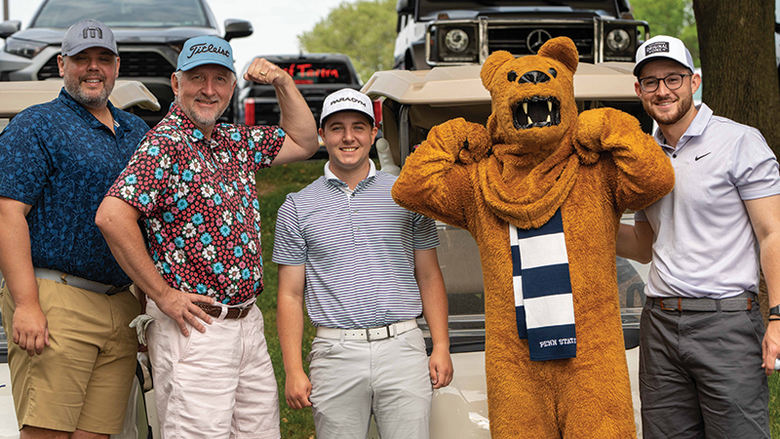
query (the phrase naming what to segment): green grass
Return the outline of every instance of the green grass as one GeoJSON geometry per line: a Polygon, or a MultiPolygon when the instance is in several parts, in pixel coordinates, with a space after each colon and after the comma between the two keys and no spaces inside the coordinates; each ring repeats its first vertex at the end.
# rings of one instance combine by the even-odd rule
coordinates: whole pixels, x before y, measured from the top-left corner
{"type": "MultiPolygon", "coordinates": [[[[288,407],[284,397],[285,374],[276,324],[277,296],[278,279],[277,266],[272,261],[276,214],[288,193],[299,191],[323,174],[324,161],[308,161],[303,163],[298,163],[265,169],[257,173],[257,184],[262,226],[262,236],[264,267],[264,291],[258,298],[258,303],[262,311],[265,322],[265,334],[277,381],[279,391],[282,438],[288,439],[308,439],[316,437],[311,409],[293,410],[288,407]]],[[[308,355],[315,331],[306,319],[302,348],[304,358],[308,355]]]]}
{"type": "MultiPolygon", "coordinates": [[[[284,389],[285,375],[276,325],[277,293],[277,284],[278,280],[277,267],[271,260],[273,248],[276,214],[288,193],[297,192],[323,174],[324,161],[310,161],[266,169],[257,173],[257,185],[261,216],[264,265],[264,279],[265,291],[257,298],[265,320],[265,334],[279,389],[282,437],[286,439],[312,439],[316,436],[311,409],[293,410],[288,407],[284,398],[284,389]]],[[[770,418],[772,437],[780,439],[780,373],[775,373],[769,378],[770,398],[770,418]]],[[[308,355],[315,330],[306,320],[302,352],[304,358],[308,355]]]]}

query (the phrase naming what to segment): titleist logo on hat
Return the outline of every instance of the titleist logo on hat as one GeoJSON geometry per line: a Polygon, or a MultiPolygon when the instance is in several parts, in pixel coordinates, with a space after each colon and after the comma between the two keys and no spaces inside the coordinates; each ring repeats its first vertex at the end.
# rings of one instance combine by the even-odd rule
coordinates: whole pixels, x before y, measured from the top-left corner
{"type": "Polygon", "coordinates": [[[186,58],[191,58],[196,55],[201,53],[205,53],[209,52],[224,56],[229,59],[230,55],[229,50],[211,44],[203,43],[193,45],[190,49],[190,53],[186,58]]]}
{"type": "Polygon", "coordinates": [[[103,39],[103,34],[102,29],[101,29],[97,27],[87,27],[85,28],[84,28],[82,33],[84,39],[88,39],[93,38],[103,39]]]}
{"type": "Polygon", "coordinates": [[[330,105],[335,105],[342,102],[348,102],[357,103],[365,107],[367,106],[366,103],[356,98],[350,97],[343,97],[332,100],[329,104],[330,105]]]}
{"type": "Polygon", "coordinates": [[[664,52],[669,53],[670,51],[668,42],[662,41],[664,42],[656,42],[645,45],[645,55],[648,56],[655,53],[664,52]]]}

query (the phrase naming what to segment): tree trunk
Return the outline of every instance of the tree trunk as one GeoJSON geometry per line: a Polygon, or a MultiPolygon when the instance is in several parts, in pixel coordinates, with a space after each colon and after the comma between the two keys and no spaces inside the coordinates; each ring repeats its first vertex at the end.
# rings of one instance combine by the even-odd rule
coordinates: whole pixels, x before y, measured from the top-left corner
{"type": "Polygon", "coordinates": [[[780,90],[774,44],[774,31],[775,25],[774,0],[694,0],[693,5],[697,24],[703,83],[703,100],[716,114],[759,129],[776,155],[780,155],[780,90]]]}
{"type": "MultiPolygon", "coordinates": [[[[759,129],[777,156],[780,151],[780,90],[774,44],[775,17],[773,0],[694,0],[693,5],[697,24],[703,83],[703,100],[716,114],[759,129]]],[[[768,298],[764,278],[762,273],[759,297],[765,322],[768,314],[768,298]]]]}

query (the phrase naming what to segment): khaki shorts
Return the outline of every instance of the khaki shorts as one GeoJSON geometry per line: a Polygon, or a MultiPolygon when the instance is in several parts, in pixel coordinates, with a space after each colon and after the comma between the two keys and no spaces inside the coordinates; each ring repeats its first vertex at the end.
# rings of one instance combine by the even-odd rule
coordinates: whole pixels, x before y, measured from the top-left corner
{"type": "Polygon", "coordinates": [[[141,311],[140,304],[129,290],[109,296],[60,284],[50,280],[37,279],[41,307],[47,319],[51,346],[45,347],[42,355],[30,356],[12,341],[14,303],[6,285],[1,289],[3,325],[8,336],[8,356],[14,403],[20,430],[25,425],[48,429],[71,432],[76,429],[103,434],[121,433],[127,404],[136,366],[137,339],[135,330],[127,326],[141,311]]]}

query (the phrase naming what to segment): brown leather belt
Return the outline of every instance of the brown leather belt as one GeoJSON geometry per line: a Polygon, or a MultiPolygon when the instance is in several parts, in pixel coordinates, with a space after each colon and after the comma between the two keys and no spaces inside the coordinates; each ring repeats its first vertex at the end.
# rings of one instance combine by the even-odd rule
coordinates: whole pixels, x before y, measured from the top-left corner
{"type": "MultiPolygon", "coordinates": [[[[227,308],[227,314],[223,317],[226,319],[240,319],[245,317],[249,312],[254,304],[244,308],[227,308]]],[[[219,306],[216,306],[201,302],[196,302],[195,305],[202,309],[208,315],[215,318],[219,318],[222,314],[223,308],[219,306]]]]}

